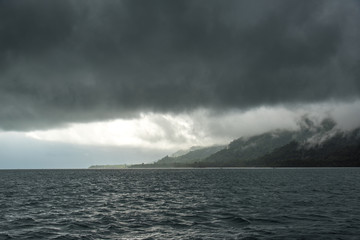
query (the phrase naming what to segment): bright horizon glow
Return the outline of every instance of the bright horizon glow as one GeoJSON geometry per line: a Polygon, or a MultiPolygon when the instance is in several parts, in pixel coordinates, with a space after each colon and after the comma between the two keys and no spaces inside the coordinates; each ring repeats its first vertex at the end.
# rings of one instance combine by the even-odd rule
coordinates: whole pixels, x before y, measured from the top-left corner
{"type": "Polygon", "coordinates": [[[191,133],[192,121],[188,117],[179,115],[173,116],[166,114],[157,114],[152,113],[148,114],[141,114],[140,118],[136,119],[126,120],[120,119],[108,121],[76,124],[72,124],[66,128],[46,130],[44,131],[34,131],[26,133],[27,136],[38,140],[65,142],[74,144],[97,145],[123,146],[130,147],[136,147],[162,149],[168,149],[186,147],[190,145],[206,145],[211,143],[195,138],[191,133]],[[162,123],[166,126],[161,126],[162,123]]]}
{"type": "Polygon", "coordinates": [[[360,101],[358,101],[338,104],[339,103],[314,104],[301,107],[297,106],[293,108],[280,106],[274,107],[265,107],[255,108],[244,112],[240,111],[228,111],[220,115],[214,114],[211,111],[202,109],[185,114],[178,114],[142,113],[139,118],[126,120],[120,119],[100,122],[82,123],[71,124],[65,128],[26,132],[26,136],[43,141],[48,141],[63,142],[73,144],[111,146],[137,147],[141,148],[179,150],[188,148],[192,146],[207,146],[219,144],[227,144],[238,137],[258,134],[275,129],[295,129],[298,127],[296,123],[300,117],[308,112],[316,113],[309,117],[320,120],[325,117],[331,117],[338,122],[338,128],[349,129],[356,127],[360,118],[360,101]]]}

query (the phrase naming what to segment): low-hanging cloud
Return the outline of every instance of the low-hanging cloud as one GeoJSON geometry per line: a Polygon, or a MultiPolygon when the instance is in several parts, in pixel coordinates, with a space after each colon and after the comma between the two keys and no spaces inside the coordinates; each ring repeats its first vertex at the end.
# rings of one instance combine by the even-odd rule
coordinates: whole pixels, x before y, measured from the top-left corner
{"type": "Polygon", "coordinates": [[[341,103],[311,104],[299,106],[293,109],[281,107],[264,107],[254,108],[247,111],[241,111],[237,110],[224,112],[222,114],[204,109],[186,113],[176,114],[146,113],[136,119],[118,120],[80,124],[72,124],[68,127],[62,128],[27,132],[26,136],[44,141],[62,142],[80,145],[132,147],[137,147],[141,149],[153,149],[175,151],[193,146],[226,145],[231,141],[240,137],[248,137],[276,130],[287,130],[296,131],[302,128],[316,128],[322,125],[324,121],[333,124],[336,131],[346,132],[359,126],[360,112],[360,101],[349,103],[341,103]]]}
{"type": "Polygon", "coordinates": [[[20,0],[16,1],[0,1],[0,129],[15,130],[45,129],[73,122],[89,122],[113,118],[137,116],[141,112],[172,112],[177,113],[203,108],[215,111],[226,109],[249,109],[254,107],[265,106],[353,100],[358,98],[360,93],[360,5],[358,1],[295,1],[291,0],[207,1],[142,1],[138,0],[124,1],[113,1],[20,0]]]}

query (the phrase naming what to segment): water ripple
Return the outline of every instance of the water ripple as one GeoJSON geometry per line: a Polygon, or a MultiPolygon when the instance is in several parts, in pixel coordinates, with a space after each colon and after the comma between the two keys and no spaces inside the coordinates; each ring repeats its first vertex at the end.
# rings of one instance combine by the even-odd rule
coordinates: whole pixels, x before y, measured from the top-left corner
{"type": "Polygon", "coordinates": [[[0,239],[357,239],[360,234],[360,206],[359,199],[360,169],[342,168],[340,169],[213,169],[131,170],[34,170],[0,171],[0,239]]]}

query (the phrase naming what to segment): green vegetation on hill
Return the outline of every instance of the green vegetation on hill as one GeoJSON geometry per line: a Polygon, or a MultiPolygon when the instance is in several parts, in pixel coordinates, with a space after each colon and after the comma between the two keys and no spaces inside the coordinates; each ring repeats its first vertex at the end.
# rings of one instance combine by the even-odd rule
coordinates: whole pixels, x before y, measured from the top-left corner
{"type": "Polygon", "coordinates": [[[360,166],[360,130],[358,129],[348,132],[343,132],[335,128],[335,122],[330,119],[324,119],[321,123],[317,125],[311,120],[305,118],[299,123],[300,127],[299,131],[278,130],[246,138],[242,137],[233,141],[226,147],[222,146],[213,147],[198,149],[191,151],[184,151],[183,155],[177,153],[176,157],[167,156],[152,164],[134,165],[130,167],[152,167],[156,168],[161,167],[262,167],[295,167],[320,166],[324,167],[339,166],[360,166]]]}
{"type": "Polygon", "coordinates": [[[258,166],[270,166],[274,167],[279,166],[287,166],[332,167],[360,167],[360,128],[348,133],[343,133],[339,132],[330,138],[325,140],[322,142],[310,145],[298,143],[294,141],[286,145],[275,150],[269,154],[263,156],[252,163],[258,166]]]}
{"type": "Polygon", "coordinates": [[[238,161],[247,161],[255,159],[264,155],[270,152],[276,148],[284,145],[288,143],[297,137],[295,132],[287,131],[275,131],[273,132],[266,133],[248,138],[240,138],[230,143],[227,148],[217,152],[199,162],[198,165],[201,166],[231,166],[238,165],[238,161]]]}

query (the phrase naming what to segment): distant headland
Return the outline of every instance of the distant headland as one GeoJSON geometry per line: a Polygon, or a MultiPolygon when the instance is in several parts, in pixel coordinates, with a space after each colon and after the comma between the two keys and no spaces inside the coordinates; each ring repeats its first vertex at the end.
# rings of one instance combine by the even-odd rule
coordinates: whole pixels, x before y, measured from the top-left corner
{"type": "Polygon", "coordinates": [[[91,166],[90,168],[106,169],[111,168],[167,168],[188,167],[193,168],[216,167],[360,167],[360,128],[349,131],[339,130],[332,119],[324,119],[321,123],[317,125],[312,121],[308,119],[304,119],[300,124],[300,129],[296,131],[284,130],[276,130],[261,134],[249,137],[241,137],[233,141],[228,145],[204,147],[193,147],[187,150],[181,150],[171,155],[149,164],[121,165],[105,165],[91,166]]]}

